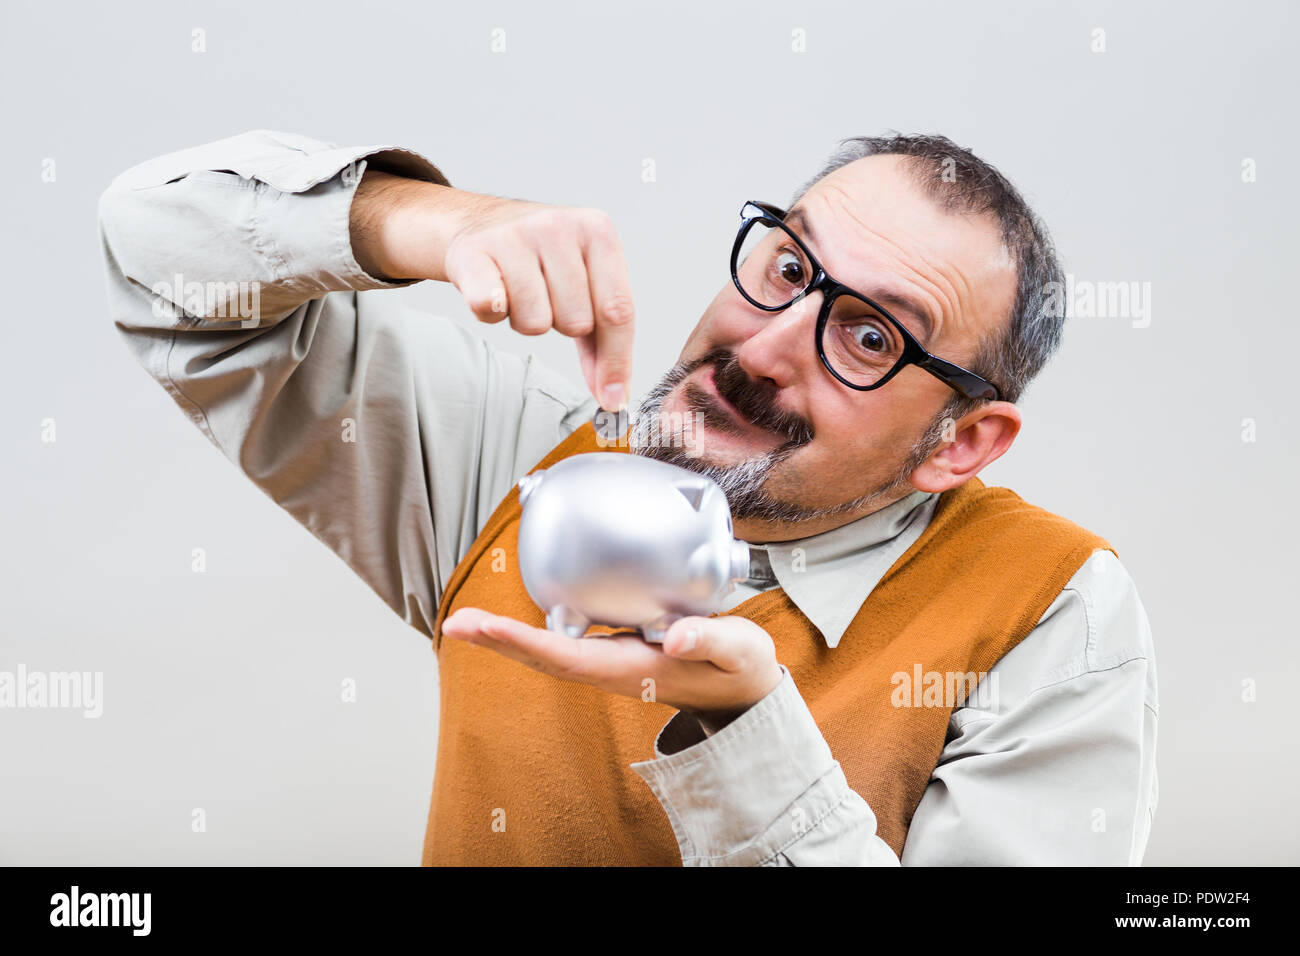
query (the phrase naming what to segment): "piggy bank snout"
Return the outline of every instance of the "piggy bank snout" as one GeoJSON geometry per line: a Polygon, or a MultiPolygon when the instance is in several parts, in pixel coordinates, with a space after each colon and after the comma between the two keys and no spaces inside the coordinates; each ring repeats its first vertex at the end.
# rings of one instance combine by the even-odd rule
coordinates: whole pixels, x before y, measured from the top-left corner
{"type": "Polygon", "coordinates": [[[749,546],[746,542],[734,539],[731,543],[730,564],[730,580],[735,581],[746,581],[751,574],[749,546]]]}
{"type": "Polygon", "coordinates": [[[729,593],[735,581],[745,581],[750,575],[749,546],[743,541],[731,540],[728,548],[720,549],[717,542],[708,541],[699,545],[687,561],[687,574],[688,586],[694,598],[707,601],[718,593],[720,585],[729,593]]]}

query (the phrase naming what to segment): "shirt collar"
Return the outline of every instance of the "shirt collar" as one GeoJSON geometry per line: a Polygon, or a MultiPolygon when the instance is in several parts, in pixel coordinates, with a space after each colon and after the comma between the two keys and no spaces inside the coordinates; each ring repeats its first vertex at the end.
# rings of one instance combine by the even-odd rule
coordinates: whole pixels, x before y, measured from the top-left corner
{"type": "Polygon", "coordinates": [[[790,541],[749,544],[757,567],[761,567],[764,552],[776,580],[791,600],[818,629],[830,648],[835,648],[862,605],[888,569],[917,540],[931,518],[939,496],[934,493],[916,491],[878,511],[829,531],[790,541]]]}

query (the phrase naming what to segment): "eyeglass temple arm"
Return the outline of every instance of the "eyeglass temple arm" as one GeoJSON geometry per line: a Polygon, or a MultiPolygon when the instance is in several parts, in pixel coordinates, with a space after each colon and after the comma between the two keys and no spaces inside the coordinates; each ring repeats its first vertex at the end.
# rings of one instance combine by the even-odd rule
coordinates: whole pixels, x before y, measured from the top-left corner
{"type": "Polygon", "coordinates": [[[954,387],[969,399],[979,399],[1000,400],[1001,394],[997,386],[968,370],[939,358],[931,356],[917,364],[946,383],[954,387]]]}

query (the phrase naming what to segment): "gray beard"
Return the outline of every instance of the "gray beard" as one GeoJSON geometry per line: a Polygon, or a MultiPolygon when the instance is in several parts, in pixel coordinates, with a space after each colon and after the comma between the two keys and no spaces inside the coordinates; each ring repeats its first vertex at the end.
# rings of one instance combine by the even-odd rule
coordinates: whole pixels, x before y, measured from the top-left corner
{"type": "Polygon", "coordinates": [[[706,461],[703,452],[692,452],[683,427],[666,433],[660,421],[662,405],[666,397],[693,368],[679,365],[671,369],[637,406],[628,440],[631,452],[681,467],[714,480],[726,496],[734,520],[798,523],[855,512],[877,501],[882,505],[900,496],[898,491],[910,487],[909,476],[925,460],[939,443],[941,433],[933,427],[912,452],[903,466],[890,481],[848,501],[824,507],[811,507],[777,498],[766,492],[763,487],[772,469],[801,446],[796,443],[787,443],[757,457],[729,465],[722,465],[706,461]]]}

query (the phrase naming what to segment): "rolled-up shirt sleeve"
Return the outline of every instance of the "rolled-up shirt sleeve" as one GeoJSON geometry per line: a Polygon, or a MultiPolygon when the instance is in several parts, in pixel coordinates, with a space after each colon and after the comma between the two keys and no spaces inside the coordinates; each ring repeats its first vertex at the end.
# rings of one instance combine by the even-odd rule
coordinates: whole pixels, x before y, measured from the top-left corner
{"type": "Polygon", "coordinates": [[[1130,576],[1110,551],[1099,551],[1076,573],[1030,635],[993,667],[985,679],[993,687],[953,713],[947,742],[909,826],[901,861],[876,833],[876,817],[866,801],[852,790],[788,672],[774,692],[707,739],[695,719],[679,712],[660,732],[653,760],[631,764],[659,799],[671,823],[686,865],[1138,865],[1144,852],[1157,800],[1155,757],[1157,702],[1154,653],[1148,621],[1130,576]]]}
{"type": "Polygon", "coordinates": [[[118,176],[100,199],[100,226],[110,258],[110,279],[118,274],[161,298],[146,313],[134,308],[116,318],[132,327],[174,328],[173,313],[179,310],[196,319],[237,318],[245,328],[259,320],[271,324],[305,302],[329,292],[393,288],[401,286],[365,274],[352,255],[349,222],[352,197],[364,171],[372,166],[442,185],[449,184],[437,166],[415,153],[394,147],[339,147],[287,133],[255,131],[146,161],[118,176]],[[239,308],[256,302],[257,316],[239,308]],[[243,297],[232,303],[227,295],[243,297]]]}
{"type": "Polygon", "coordinates": [[[367,167],[446,184],[435,165],[412,152],[387,146],[341,147],[290,134],[256,131],[148,161],[120,175],[100,198],[99,217],[112,320],[139,362],[218,449],[284,509],[348,563],[397,614],[428,637],[445,582],[496,504],[516,480],[595,410],[595,402],[573,383],[534,360],[493,348],[452,319],[407,308],[386,291],[399,285],[370,276],[358,265],[351,248],[349,221],[352,198],[367,167]]]}

